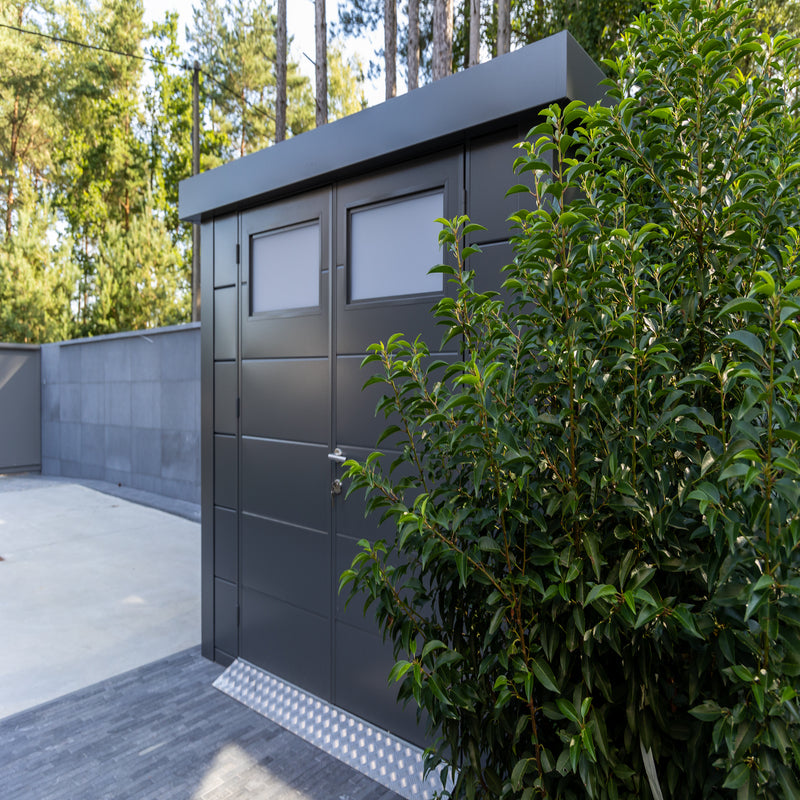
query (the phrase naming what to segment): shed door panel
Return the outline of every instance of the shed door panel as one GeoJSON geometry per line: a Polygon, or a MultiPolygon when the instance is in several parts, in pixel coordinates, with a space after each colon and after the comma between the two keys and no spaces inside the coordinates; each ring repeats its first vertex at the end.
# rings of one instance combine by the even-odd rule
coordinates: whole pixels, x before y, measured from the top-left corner
{"type": "Polygon", "coordinates": [[[326,444],[329,437],[330,423],[329,390],[330,374],[328,357],[314,358],[260,359],[244,360],[242,367],[242,433],[248,436],[326,444]]]}
{"type": "Polygon", "coordinates": [[[329,282],[330,190],[324,190],[250,211],[242,215],[242,358],[327,357],[329,352],[328,312],[329,306],[329,282]]]}
{"type": "MultiPolygon", "coordinates": [[[[380,384],[361,390],[371,371],[359,367],[371,343],[385,340],[400,331],[412,340],[420,333],[434,353],[439,350],[443,332],[430,315],[432,305],[454,289],[441,274],[428,275],[429,269],[452,258],[438,246],[439,217],[453,217],[463,209],[462,156],[458,150],[435,160],[422,161],[339,186],[336,193],[335,378],[335,411],[334,444],[347,456],[364,460],[374,446],[381,431],[389,424],[382,415],[376,419],[375,406],[383,392],[380,384]],[[359,274],[372,268],[376,275],[359,274]]],[[[386,682],[393,661],[390,644],[381,640],[371,610],[364,616],[356,598],[345,610],[343,597],[337,597],[335,615],[334,702],[389,729],[403,737],[422,743],[422,730],[417,727],[413,708],[401,709],[396,702],[397,687],[386,682]]],[[[364,519],[364,504],[360,493],[347,499],[342,493],[334,501],[335,563],[337,575],[350,564],[360,538],[390,538],[394,531],[388,523],[378,530],[375,518],[364,519]]],[[[449,342],[444,359],[454,359],[457,342],[449,342]]],[[[392,439],[382,442],[381,451],[391,455],[392,439]]]]}
{"type": "Polygon", "coordinates": [[[427,275],[429,268],[443,261],[450,263],[449,255],[441,253],[437,243],[438,232],[441,228],[430,215],[453,217],[463,205],[462,152],[456,151],[434,161],[421,161],[338,186],[336,203],[336,345],[338,354],[363,354],[369,345],[395,332],[402,332],[413,339],[418,333],[436,350],[443,334],[429,313],[432,306],[449,288],[443,275],[427,275]],[[378,276],[366,278],[361,274],[371,270],[378,276]]]}
{"type": "Polygon", "coordinates": [[[330,190],[308,194],[242,214],[241,356],[240,511],[240,609],[239,652],[242,657],[325,698],[330,698],[331,610],[330,462],[328,458],[331,425],[329,299],[330,190]]]}
{"type": "MultiPolygon", "coordinates": [[[[428,269],[446,259],[437,245],[439,225],[428,217],[453,216],[463,210],[463,158],[460,152],[340,185],[327,192],[315,192],[241,214],[242,246],[239,471],[240,522],[239,563],[240,607],[239,654],[246,659],[409,739],[421,741],[412,710],[401,711],[396,704],[396,687],[386,685],[392,658],[390,645],[382,642],[371,615],[363,616],[356,602],[346,610],[336,591],[340,572],[349,565],[360,537],[391,536],[390,525],[379,530],[374,519],[365,519],[363,498],[331,494],[331,482],[341,475],[341,467],[327,457],[338,447],[348,456],[365,459],[385,424],[373,414],[379,391],[360,392],[367,375],[359,366],[368,346],[400,330],[412,338],[421,332],[435,353],[442,337],[429,312],[435,301],[453,289],[439,276],[427,276],[428,269]]],[[[454,358],[457,344],[452,342],[443,357],[454,358]]]]}

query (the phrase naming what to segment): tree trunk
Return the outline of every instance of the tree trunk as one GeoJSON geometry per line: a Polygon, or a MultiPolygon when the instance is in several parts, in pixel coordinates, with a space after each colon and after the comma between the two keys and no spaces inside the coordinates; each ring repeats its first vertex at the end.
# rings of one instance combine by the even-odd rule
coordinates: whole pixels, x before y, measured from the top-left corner
{"type": "Polygon", "coordinates": [[[396,0],[384,0],[384,25],[385,43],[384,47],[385,57],[385,77],[386,99],[396,96],[396,60],[397,38],[397,15],[396,0]]]}
{"type": "Polygon", "coordinates": [[[501,55],[510,52],[510,0],[498,0],[497,50],[496,48],[497,55],[501,55]]]}
{"type": "Polygon", "coordinates": [[[453,8],[451,0],[435,0],[434,7],[433,30],[433,54],[432,77],[434,81],[442,78],[450,74],[452,69],[453,8]]]}
{"type": "Polygon", "coordinates": [[[481,17],[481,0],[470,0],[469,37],[469,57],[468,66],[472,66],[477,65],[480,61],[480,39],[481,17]]]}
{"type": "Polygon", "coordinates": [[[315,0],[316,57],[315,71],[316,77],[316,123],[317,127],[327,123],[328,119],[327,98],[328,85],[327,72],[327,33],[325,0],[315,0]]]}
{"type": "Polygon", "coordinates": [[[408,91],[418,88],[420,54],[419,49],[419,0],[408,0],[408,51],[407,55],[408,75],[408,91]]]}
{"type": "Polygon", "coordinates": [[[5,224],[7,237],[11,235],[13,218],[13,207],[15,200],[15,183],[18,166],[17,165],[17,151],[19,136],[21,125],[19,125],[19,98],[15,93],[14,102],[14,107],[11,125],[11,152],[9,155],[9,161],[11,165],[8,176],[8,181],[6,195],[6,217],[5,224]]]}
{"type": "Polygon", "coordinates": [[[276,113],[275,142],[282,142],[286,137],[287,78],[287,17],[286,0],[277,0],[276,55],[276,113]]]}

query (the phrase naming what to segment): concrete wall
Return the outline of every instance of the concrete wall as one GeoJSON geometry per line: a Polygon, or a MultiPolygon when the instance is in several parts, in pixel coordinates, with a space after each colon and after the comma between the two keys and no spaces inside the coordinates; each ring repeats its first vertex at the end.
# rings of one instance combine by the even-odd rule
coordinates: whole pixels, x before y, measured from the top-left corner
{"type": "Polygon", "coordinates": [[[200,323],[152,330],[109,335],[45,345],[41,347],[42,371],[42,474],[103,480],[199,504],[200,498],[200,323]]]}
{"type": "Polygon", "coordinates": [[[0,472],[38,471],[40,467],[41,453],[40,433],[41,429],[40,352],[38,345],[0,344],[0,472]]]}

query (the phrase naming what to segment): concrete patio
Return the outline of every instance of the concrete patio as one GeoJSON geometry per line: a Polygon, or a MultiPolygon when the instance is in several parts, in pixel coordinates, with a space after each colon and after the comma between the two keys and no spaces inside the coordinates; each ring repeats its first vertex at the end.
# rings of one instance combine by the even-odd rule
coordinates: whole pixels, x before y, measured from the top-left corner
{"type": "Polygon", "coordinates": [[[36,476],[7,476],[0,478],[0,621],[0,718],[200,643],[200,524],[66,480],[36,476]]]}
{"type": "Polygon", "coordinates": [[[199,530],[196,507],[103,484],[84,485],[40,476],[0,476],[0,712],[0,795],[6,800],[221,800],[225,798],[291,798],[295,800],[396,800],[395,794],[211,687],[222,668],[202,658],[199,651],[199,530]],[[146,506],[142,502],[161,505],[173,513],[146,506]]]}

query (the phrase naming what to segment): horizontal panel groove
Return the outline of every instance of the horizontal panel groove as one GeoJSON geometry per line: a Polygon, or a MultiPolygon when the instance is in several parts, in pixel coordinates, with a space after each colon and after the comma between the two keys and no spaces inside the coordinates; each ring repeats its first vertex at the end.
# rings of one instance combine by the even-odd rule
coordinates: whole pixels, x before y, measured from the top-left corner
{"type": "Polygon", "coordinates": [[[214,364],[233,364],[237,363],[235,358],[230,358],[232,359],[214,359],[214,364]]]}
{"type": "MultiPolygon", "coordinates": [[[[509,245],[509,241],[508,237],[504,238],[498,238],[486,239],[474,238],[473,241],[475,245],[484,246],[509,245]]],[[[474,236],[478,237],[480,232],[476,232],[474,236]]]]}
{"type": "Polygon", "coordinates": [[[324,362],[328,360],[328,356],[287,356],[285,357],[247,357],[242,359],[243,364],[267,362],[301,362],[305,363],[315,361],[324,362]]]}
{"type": "Polygon", "coordinates": [[[260,590],[243,582],[243,586],[250,592],[270,599],[281,604],[326,621],[330,619],[330,615],[323,615],[311,610],[307,607],[298,605],[287,601],[280,597],[260,590]]]}
{"type": "Polygon", "coordinates": [[[326,536],[329,535],[327,531],[291,522],[278,518],[259,514],[251,511],[243,510],[241,515],[254,519],[277,523],[283,525],[305,531],[326,536]]]}
{"type": "Polygon", "coordinates": [[[221,505],[219,503],[215,503],[214,506],[215,509],[220,509],[230,511],[236,513],[237,509],[232,507],[221,505]]]}
{"type": "Polygon", "coordinates": [[[228,283],[217,285],[214,286],[214,289],[221,289],[233,287],[236,285],[234,281],[233,283],[228,283]]]}
{"type": "Polygon", "coordinates": [[[246,440],[260,442],[269,442],[279,444],[286,444],[310,447],[317,447],[321,449],[324,449],[328,447],[328,443],[313,442],[274,438],[268,437],[262,437],[251,435],[243,435],[241,439],[246,440]]]}
{"type": "MultiPolygon", "coordinates": [[[[363,358],[369,354],[362,352],[337,352],[337,358],[363,358]]],[[[451,357],[458,351],[431,351],[427,358],[432,358],[448,356],[451,357]]]]}
{"type": "Polygon", "coordinates": [[[432,306],[447,295],[441,292],[431,292],[425,293],[398,295],[390,295],[373,298],[345,302],[343,305],[345,312],[352,310],[365,309],[383,309],[387,307],[394,308],[398,308],[413,305],[417,305],[430,302],[432,306]]]}
{"type": "Polygon", "coordinates": [[[238,585],[238,583],[220,577],[216,577],[215,580],[219,583],[225,584],[235,589],[238,585]]]}
{"type": "MultiPolygon", "coordinates": [[[[367,630],[352,623],[337,614],[335,621],[337,628],[342,627],[352,630],[360,634],[364,634],[368,636],[373,636],[377,641],[382,642],[381,632],[377,621],[372,614],[372,605],[363,618],[368,625],[374,622],[375,626],[374,630],[367,630]]],[[[354,601],[360,601],[355,604],[363,607],[364,598],[357,596],[354,601]]]]}

